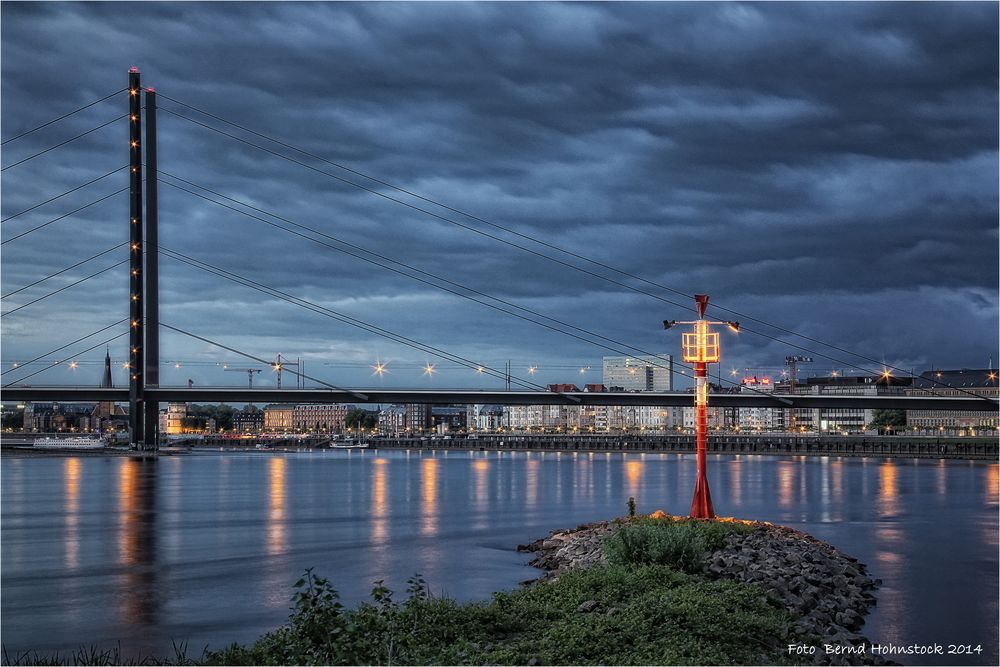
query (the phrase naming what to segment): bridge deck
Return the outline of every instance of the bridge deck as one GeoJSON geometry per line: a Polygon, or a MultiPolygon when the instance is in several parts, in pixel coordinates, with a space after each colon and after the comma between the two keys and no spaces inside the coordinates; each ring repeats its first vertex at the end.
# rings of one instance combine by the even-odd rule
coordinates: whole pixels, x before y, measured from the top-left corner
{"type": "MultiPolygon", "coordinates": [[[[469,404],[532,405],[611,405],[685,407],[693,405],[693,395],[685,392],[576,392],[570,393],[460,389],[452,390],[410,390],[362,389],[352,390],[302,389],[172,388],[146,388],[146,399],[159,402],[230,403],[268,403],[469,404]]],[[[1000,412],[1000,402],[992,398],[924,396],[782,395],[748,394],[714,394],[709,396],[709,404],[716,407],[829,408],[980,411],[1000,412]]],[[[128,401],[128,390],[79,387],[10,387],[2,389],[3,401],[128,401]]]]}

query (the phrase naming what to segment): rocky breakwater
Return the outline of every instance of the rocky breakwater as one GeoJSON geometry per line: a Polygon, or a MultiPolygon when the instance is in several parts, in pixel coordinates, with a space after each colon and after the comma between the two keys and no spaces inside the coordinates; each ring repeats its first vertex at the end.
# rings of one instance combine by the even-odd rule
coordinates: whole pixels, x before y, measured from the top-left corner
{"type": "MultiPolygon", "coordinates": [[[[834,547],[800,531],[763,522],[740,522],[749,529],[726,536],[724,548],[705,554],[702,573],[709,577],[733,579],[758,586],[781,603],[797,619],[791,631],[802,643],[817,648],[814,654],[792,658],[823,664],[892,664],[870,654],[870,642],[859,633],[867,613],[876,603],[874,592],[882,582],[868,576],[865,565],[834,547]],[[827,653],[825,645],[842,648],[838,653],[827,653]]],[[[554,578],[563,570],[591,567],[608,563],[603,546],[610,535],[629,523],[628,518],[581,525],[574,529],[559,530],[528,545],[517,546],[519,551],[533,552],[536,556],[529,564],[546,571],[541,579],[554,578]]],[[[658,512],[652,516],[668,521],[683,520],[658,512]]]]}

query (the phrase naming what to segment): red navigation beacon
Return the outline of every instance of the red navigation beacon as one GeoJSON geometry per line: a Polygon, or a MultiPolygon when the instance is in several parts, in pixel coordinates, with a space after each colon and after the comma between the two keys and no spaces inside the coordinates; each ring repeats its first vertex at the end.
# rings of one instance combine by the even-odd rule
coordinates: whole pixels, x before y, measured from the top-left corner
{"type": "Polygon", "coordinates": [[[706,473],[707,459],[708,419],[707,413],[708,399],[708,383],[707,364],[720,362],[719,334],[710,330],[711,325],[725,325],[734,331],[739,331],[739,322],[715,322],[706,320],[705,315],[709,299],[709,295],[695,295],[695,304],[699,320],[687,322],[664,321],[664,328],[668,329],[677,324],[694,324],[694,331],[682,334],[682,357],[684,361],[694,365],[695,387],[695,417],[697,452],[697,476],[695,490],[690,512],[691,517],[709,519],[715,516],[706,473]]]}

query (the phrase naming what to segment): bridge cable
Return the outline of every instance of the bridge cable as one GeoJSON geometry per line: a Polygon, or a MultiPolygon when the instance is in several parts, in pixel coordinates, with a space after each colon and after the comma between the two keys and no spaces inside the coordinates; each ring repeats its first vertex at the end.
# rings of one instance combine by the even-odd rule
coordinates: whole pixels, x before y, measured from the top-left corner
{"type": "Polygon", "coordinates": [[[4,167],[0,168],[0,172],[4,171],[40,156],[51,151],[61,147],[80,138],[105,127],[119,120],[126,118],[129,114],[124,114],[86,131],[48,148],[4,167]]]}
{"type": "MultiPolygon", "coordinates": [[[[162,322],[160,322],[160,326],[221,348],[239,355],[266,365],[274,367],[275,363],[228,346],[198,335],[162,322]]],[[[361,400],[367,400],[367,396],[346,388],[339,387],[322,380],[310,376],[288,367],[287,371],[301,378],[313,381],[335,390],[345,392],[361,400]]]]}
{"type": "Polygon", "coordinates": [[[95,101],[91,102],[61,116],[28,130],[8,139],[1,141],[0,145],[6,145],[6,144],[66,118],[126,91],[128,88],[123,88],[95,101]]]}
{"type": "MultiPolygon", "coordinates": [[[[61,351],[66,348],[71,346],[106,330],[123,323],[128,322],[128,318],[124,318],[120,320],[88,334],[71,342],[49,351],[29,361],[22,364],[18,364],[18,367],[26,366],[34,363],[50,355],[61,351]]],[[[38,373],[34,373],[3,385],[5,387],[18,383],[38,373]]],[[[55,362],[41,370],[45,370],[63,362],[55,362]]],[[[0,370],[0,375],[11,372],[15,369],[12,368],[5,371],[0,370]]],[[[121,335],[129,332],[125,332],[108,340],[113,340],[121,335]]],[[[89,348],[86,352],[94,348],[89,348]]],[[[67,359],[72,359],[72,356],[67,359]]]]}
{"type": "Polygon", "coordinates": [[[128,334],[130,332],[126,331],[111,337],[75,354],[55,362],[52,365],[25,376],[13,382],[3,385],[5,388],[9,388],[13,385],[22,382],[27,379],[64,363],[78,356],[86,353],[103,345],[105,345],[119,338],[128,334]]]}
{"type": "Polygon", "coordinates": [[[130,261],[128,257],[114,264],[50,292],[42,296],[0,314],[3,316],[8,316],[20,310],[84,282],[130,261]]]}
{"type": "MultiPolygon", "coordinates": [[[[177,260],[218,276],[327,317],[391,340],[401,344],[448,360],[474,370],[482,369],[484,373],[504,380],[508,376],[500,371],[433,346],[382,328],[370,323],[284,292],[211,264],[165,248],[161,246],[160,250],[177,260]]],[[[511,375],[509,380],[526,388],[546,390],[545,386],[511,375]]]]}
{"type": "Polygon", "coordinates": [[[97,258],[128,244],[127,240],[101,252],[91,256],[68,267],[62,269],[8,293],[0,296],[0,300],[6,299],[11,296],[59,275],[65,272],[89,262],[97,258]]]}
{"type": "MultiPolygon", "coordinates": [[[[464,358],[441,349],[384,329],[360,319],[354,318],[306,300],[270,287],[253,280],[175,251],[166,250],[167,254],[177,260],[226,279],[296,305],[305,309],[394,341],[401,344],[448,360],[470,369],[476,370],[500,379],[505,379],[506,375],[500,371],[464,358]]],[[[511,381],[526,388],[546,390],[545,386],[510,375],[511,381]]]]}
{"type": "MultiPolygon", "coordinates": [[[[644,278],[541,240],[436,201],[304,150],[160,93],[160,97],[285,147],[413,197],[571,256],[661,289],[688,297],[693,295],[644,278]]],[[[378,196],[489,238],[636,292],[688,310],[691,306],[681,304],[563,261],[418,207],[352,181],[322,170],[178,113],[161,106],[161,110],[200,126],[378,196]]],[[[713,307],[765,325],[780,331],[865,360],[918,379],[928,379],[906,370],[874,359],[838,346],[714,303],[713,307]]],[[[742,331],[766,338],[864,372],[875,375],[879,373],[742,325],[742,331]]],[[[936,384],[982,398],[977,394],[931,379],[936,384]]]]}
{"type": "Polygon", "coordinates": [[[108,172],[105,174],[44,201],[31,207],[9,216],[1,220],[0,223],[7,222],[23,214],[31,211],[62,197],[99,181],[119,171],[128,167],[128,164],[108,172]]]}
{"type": "MultiPolygon", "coordinates": [[[[560,320],[531,309],[475,289],[430,272],[425,271],[407,263],[381,254],[278,215],[186,180],[161,171],[160,175],[165,175],[272,217],[293,226],[378,258],[475,294],[495,301],[606,341],[625,346],[643,355],[661,356],[560,320]]],[[[219,206],[235,211],[253,219],[326,247],[381,267],[420,282],[499,311],[542,326],[546,325],[524,316],[454,291],[347,250],[323,242],[306,235],[245,212],[171,183],[164,182],[168,185],[202,198],[219,206]]],[[[552,329],[560,333],[568,333],[558,329],[552,329]]],[[[593,341],[580,338],[586,342],[593,343],[593,341]]]]}
{"type": "MultiPolygon", "coordinates": [[[[310,227],[295,222],[281,216],[184,179],[165,172],[160,173],[165,175],[290,224],[345,245],[405,267],[412,270],[519,309],[537,316],[622,346],[651,357],[661,356],[636,347],[622,341],[615,340],[537,312],[531,309],[509,302],[385,256],[357,245],[342,240],[310,227]]],[[[349,251],[336,247],[223,203],[164,180],[165,184],[274,227],[332,249],[349,255],[466,299],[519,318],[616,353],[629,355],[629,352],[607,346],[485,302],[428,281],[349,251]]],[[[649,362],[652,366],[665,369],[676,375],[678,371],[654,362],[649,362]]],[[[749,391],[772,397],[773,392],[767,392],[746,386],[749,391]]],[[[744,385],[719,377],[720,383],[743,387],[744,385]]],[[[693,371],[692,367],[676,361],[675,365],[693,371]]],[[[941,396],[925,388],[921,390],[936,396],[941,396]]],[[[965,392],[972,396],[983,397],[970,392],[965,392]]],[[[774,399],[783,402],[785,399],[774,399]]],[[[875,373],[862,368],[866,372],[875,373]]]]}
{"type": "MultiPolygon", "coordinates": [[[[531,309],[485,293],[372,251],[350,243],[243,202],[169,174],[160,173],[202,189],[311,232],[425,275],[542,318],[623,347],[633,350],[633,352],[611,347],[558,328],[531,318],[445,287],[352,252],[337,247],[220,202],[167,181],[163,183],[202,198],[217,205],[237,212],[256,220],[337,251],[341,252],[452,294],[504,313],[616,353],[631,356],[636,352],[642,355],[658,358],[662,356],[615,339],[610,338],[543,314],[531,309]]],[[[670,367],[653,362],[647,362],[652,366],[664,369],[676,375],[682,374],[670,367]]],[[[764,392],[748,386],[748,390],[770,396],[771,392],[764,392]]],[[[675,365],[694,371],[692,367],[676,361],[675,365]]],[[[742,386],[725,378],[723,381],[736,386],[742,386]]]]}
{"type": "Polygon", "coordinates": [[[61,220],[112,197],[113,196],[129,190],[128,186],[99,198],[56,218],[9,238],[0,241],[0,245],[4,245],[61,220]]]}

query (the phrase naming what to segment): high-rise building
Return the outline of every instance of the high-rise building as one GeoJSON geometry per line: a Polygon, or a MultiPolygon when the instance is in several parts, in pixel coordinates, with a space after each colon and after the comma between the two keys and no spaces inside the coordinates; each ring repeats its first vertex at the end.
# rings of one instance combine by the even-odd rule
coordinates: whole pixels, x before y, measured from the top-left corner
{"type": "Polygon", "coordinates": [[[671,355],[654,355],[656,356],[618,357],[603,357],[603,385],[610,391],[643,391],[664,392],[673,390],[673,360],[671,355]]]}

